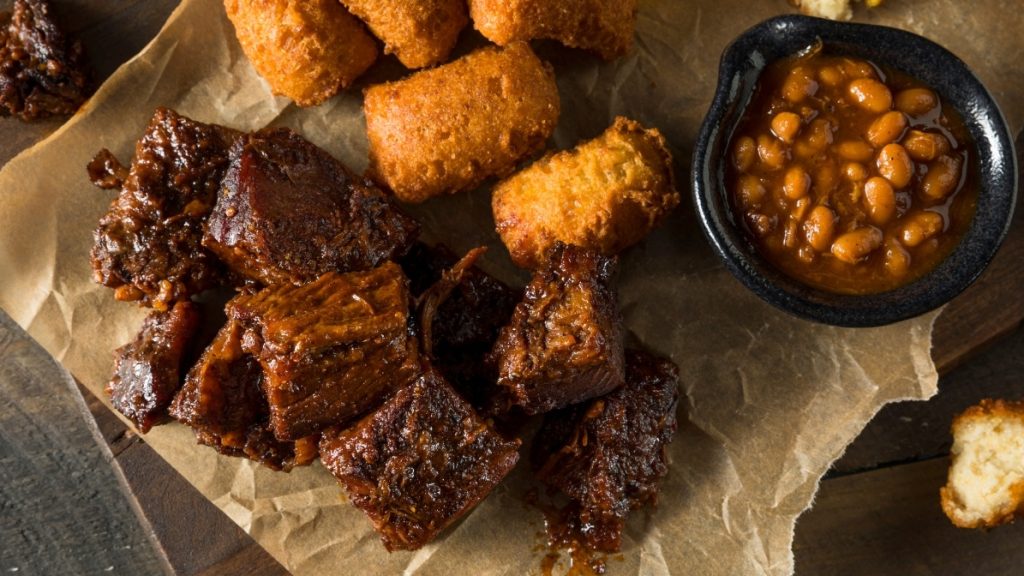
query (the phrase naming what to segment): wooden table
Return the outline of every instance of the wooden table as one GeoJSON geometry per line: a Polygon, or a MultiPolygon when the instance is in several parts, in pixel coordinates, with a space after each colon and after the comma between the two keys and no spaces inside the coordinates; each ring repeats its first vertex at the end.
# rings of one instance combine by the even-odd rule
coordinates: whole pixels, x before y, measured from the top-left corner
{"type": "MultiPolygon", "coordinates": [[[[79,387],[36,345],[0,311],[0,574],[167,574],[186,575],[284,574],[285,570],[178,475],[85,389],[79,387]],[[53,393],[64,382],[67,394],[53,393]]],[[[883,409],[825,478],[813,509],[798,521],[795,546],[797,574],[1018,574],[1024,564],[1024,524],[981,533],[953,529],[938,508],[938,488],[944,482],[949,444],[948,427],[953,414],[984,397],[1024,397],[1024,330],[1017,329],[1024,318],[1024,218],[1018,217],[1007,243],[983,278],[947,308],[936,324],[934,357],[942,373],[939,395],[929,402],[896,404],[883,409]]],[[[68,28],[82,37],[101,80],[146,44],[176,4],[176,0],[72,0],[59,4],[68,28]]],[[[0,119],[0,165],[59,127],[59,120],[28,125],[0,119]]],[[[2,10],[11,0],[0,0],[2,10]]]]}

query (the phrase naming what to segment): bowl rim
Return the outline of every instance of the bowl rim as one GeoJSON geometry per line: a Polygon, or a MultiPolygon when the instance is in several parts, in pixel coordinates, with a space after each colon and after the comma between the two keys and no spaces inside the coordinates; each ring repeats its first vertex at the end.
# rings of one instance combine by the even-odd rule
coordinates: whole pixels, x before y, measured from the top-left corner
{"type": "Polygon", "coordinates": [[[723,50],[715,94],[696,139],[691,164],[692,195],[704,235],[732,274],[763,300],[795,316],[837,326],[854,327],[879,326],[914,317],[940,307],[971,285],[990,263],[1010,228],[1016,203],[1018,175],[1015,147],[1004,117],[992,95],[961,59],[932,40],[901,29],[871,24],[834,21],[800,15],[783,15],[760,22],[739,35],[723,50]],[[731,140],[763,69],[771,62],[811,45],[819,40],[829,49],[876,61],[921,80],[961,113],[974,142],[979,184],[978,204],[971,225],[955,249],[930,272],[910,283],[890,291],[864,295],[836,294],[804,285],[780,272],[763,258],[732,221],[732,214],[723,182],[725,154],[721,153],[731,140]],[[887,43],[906,49],[895,59],[881,47],[887,43]],[[928,81],[944,75],[955,79],[954,83],[928,81]],[[968,99],[949,96],[964,91],[968,99]],[[774,57],[765,54],[778,51],[774,57]]]}

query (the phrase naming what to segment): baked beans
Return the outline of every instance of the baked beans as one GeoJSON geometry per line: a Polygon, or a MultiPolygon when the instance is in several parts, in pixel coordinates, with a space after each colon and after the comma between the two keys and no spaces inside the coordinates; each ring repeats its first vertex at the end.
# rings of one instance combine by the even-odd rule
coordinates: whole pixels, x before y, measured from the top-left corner
{"type": "Polygon", "coordinates": [[[977,171],[965,126],[957,112],[943,103],[936,91],[907,76],[862,59],[831,55],[818,46],[802,54],[775,62],[765,69],[732,142],[726,178],[735,211],[759,252],[780,269],[803,283],[833,292],[859,294],[889,291],[927,273],[958,244],[973,217],[977,195],[977,171]]]}

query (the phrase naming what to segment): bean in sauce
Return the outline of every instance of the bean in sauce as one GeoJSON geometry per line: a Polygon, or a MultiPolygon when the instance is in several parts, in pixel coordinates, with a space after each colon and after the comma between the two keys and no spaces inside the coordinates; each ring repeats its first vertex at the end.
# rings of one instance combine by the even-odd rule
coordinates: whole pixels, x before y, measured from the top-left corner
{"type": "Polygon", "coordinates": [[[813,287],[837,293],[864,294],[893,290],[926,274],[956,247],[974,215],[978,188],[972,146],[960,114],[942,102],[937,92],[909,76],[861,59],[828,53],[819,45],[802,54],[777,61],[766,68],[732,142],[726,176],[734,211],[754,245],[767,260],[790,276],[813,287]]]}

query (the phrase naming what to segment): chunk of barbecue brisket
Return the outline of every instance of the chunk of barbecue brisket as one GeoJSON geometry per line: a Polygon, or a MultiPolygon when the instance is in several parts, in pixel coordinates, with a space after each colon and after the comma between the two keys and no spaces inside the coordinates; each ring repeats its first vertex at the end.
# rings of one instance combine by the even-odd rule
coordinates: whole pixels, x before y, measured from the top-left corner
{"type": "Polygon", "coordinates": [[[201,245],[204,221],[213,207],[217,192],[228,164],[228,149],[240,133],[223,127],[194,121],[166,108],[158,108],[146,132],[137,144],[130,168],[126,172],[106,149],[89,166],[90,175],[99,187],[111,187],[121,183],[121,190],[95,232],[91,260],[96,282],[114,289],[118,300],[137,301],[162,310],[179,301],[225,282],[224,267],[218,259],[201,245]]]}
{"type": "Polygon", "coordinates": [[[605,394],[621,386],[624,380],[622,322],[610,281],[615,261],[594,251],[558,242],[549,253],[546,265],[537,271],[526,288],[523,300],[516,306],[509,324],[503,328],[492,353],[499,369],[498,383],[509,402],[522,408],[526,413],[535,414],[563,407],[605,394]]]}
{"type": "Polygon", "coordinates": [[[393,395],[385,404],[350,428],[334,428],[324,432],[320,446],[322,463],[337,477],[353,504],[366,513],[389,551],[418,549],[433,539],[443,530],[468,512],[489,494],[518,461],[519,440],[507,441],[476,415],[472,407],[453,390],[438,372],[428,368],[422,376],[393,395]]]}
{"type": "Polygon", "coordinates": [[[50,3],[45,0],[14,0],[13,13],[0,14],[0,116],[14,115],[28,121],[51,116],[64,116],[74,114],[92,91],[88,68],[81,42],[71,39],[58,26],[50,11],[50,3]]]}
{"type": "MultiPolygon", "coordinates": [[[[494,394],[497,378],[497,367],[487,359],[502,326],[507,323],[522,294],[487,273],[474,264],[464,270],[459,281],[432,315],[432,363],[461,395],[479,410],[490,405],[490,396],[494,394]]],[[[444,245],[431,246],[417,242],[400,262],[410,279],[410,285],[414,294],[419,297],[441,279],[444,271],[452,268],[460,259],[444,245]]]]}
{"type": "Polygon", "coordinates": [[[280,284],[266,288],[252,295],[241,295],[227,305],[227,317],[245,325],[244,348],[259,361],[265,377],[264,386],[269,403],[272,429],[280,440],[296,440],[332,425],[340,425],[353,420],[378,405],[389,394],[414,379],[420,373],[417,341],[411,330],[408,286],[406,277],[396,264],[389,262],[370,271],[343,274],[331,272],[305,285],[280,284]]]}
{"type": "MultiPolygon", "coordinates": [[[[626,354],[626,385],[607,395],[547,415],[535,438],[531,459],[538,470],[537,475],[546,484],[568,495],[574,502],[562,512],[568,516],[562,526],[576,532],[569,537],[580,540],[590,549],[611,552],[620,549],[621,535],[628,512],[656,501],[659,482],[668,472],[665,448],[672,440],[677,427],[678,369],[671,361],[630,349],[626,354]]],[[[565,535],[558,535],[558,539],[565,540],[565,535]]]]}
{"type": "Polygon", "coordinates": [[[199,324],[199,315],[196,304],[185,301],[164,312],[154,311],[146,318],[140,331],[134,340],[117,350],[114,375],[106,388],[115,409],[134,423],[140,432],[145,433],[165,419],[167,406],[181,387],[187,367],[186,362],[191,340],[196,334],[199,324]]]}
{"type": "Polygon", "coordinates": [[[369,269],[404,254],[418,232],[418,223],[403,213],[394,200],[377,187],[358,178],[330,155],[289,129],[280,128],[259,131],[239,139],[231,150],[231,162],[212,213],[207,223],[203,244],[223,259],[234,271],[266,285],[309,282],[330,271],[344,272],[369,269]]]}
{"type": "Polygon", "coordinates": [[[289,470],[293,467],[308,464],[316,458],[318,436],[313,435],[290,442],[280,441],[275,438],[269,426],[269,408],[263,388],[263,372],[257,360],[244,351],[242,343],[244,328],[236,321],[229,319],[189,373],[184,386],[174,399],[169,413],[176,419],[193,428],[199,443],[213,447],[223,454],[249,458],[276,470],[289,470]]]}

